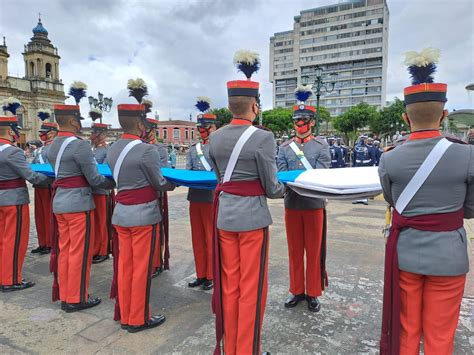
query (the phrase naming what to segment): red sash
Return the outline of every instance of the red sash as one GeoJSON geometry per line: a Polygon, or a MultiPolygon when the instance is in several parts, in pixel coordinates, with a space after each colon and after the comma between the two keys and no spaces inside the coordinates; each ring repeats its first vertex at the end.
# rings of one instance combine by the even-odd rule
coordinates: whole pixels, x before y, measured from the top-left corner
{"type": "Polygon", "coordinates": [[[411,217],[404,217],[394,210],[393,215],[392,225],[386,247],[385,262],[384,285],[383,305],[382,330],[380,345],[380,351],[381,355],[398,355],[400,351],[400,300],[399,273],[397,249],[397,244],[400,231],[404,228],[411,228],[424,231],[439,232],[457,230],[463,226],[463,220],[464,212],[462,208],[461,210],[450,213],[423,215],[411,217]]]}
{"type": "Polygon", "coordinates": [[[0,190],[5,190],[21,188],[25,187],[26,188],[27,187],[25,179],[21,178],[17,178],[19,179],[8,180],[0,181],[0,190]]]}
{"type": "Polygon", "coordinates": [[[59,299],[58,267],[59,242],[58,241],[58,230],[57,221],[53,212],[52,209],[54,199],[57,188],[65,188],[69,189],[89,187],[90,186],[85,177],[81,175],[82,176],[76,176],[63,178],[55,180],[52,186],[51,203],[51,244],[52,244],[50,260],[50,272],[53,273],[54,278],[52,290],[52,301],[55,302],[59,299]]]}
{"type": "Polygon", "coordinates": [[[216,346],[214,352],[215,355],[219,355],[221,352],[221,343],[223,336],[223,313],[222,306],[220,258],[217,222],[219,203],[220,193],[223,192],[234,195],[241,196],[265,196],[266,194],[264,189],[261,184],[260,180],[252,180],[250,181],[230,181],[223,184],[218,184],[215,191],[213,206],[213,222],[214,226],[213,231],[213,258],[214,286],[212,300],[212,308],[216,318],[216,346]]]}

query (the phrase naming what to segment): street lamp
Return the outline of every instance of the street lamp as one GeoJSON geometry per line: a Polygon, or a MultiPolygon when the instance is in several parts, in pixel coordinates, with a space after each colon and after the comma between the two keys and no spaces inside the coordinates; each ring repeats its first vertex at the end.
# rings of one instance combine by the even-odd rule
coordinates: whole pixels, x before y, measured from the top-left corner
{"type": "MultiPolygon", "coordinates": [[[[98,92],[98,99],[91,96],[88,97],[89,104],[91,108],[94,107],[99,109],[104,112],[110,112],[112,105],[113,101],[112,98],[104,97],[104,95],[100,92],[98,92]]],[[[100,123],[102,123],[102,117],[100,117],[100,123]]]]}
{"type": "Polygon", "coordinates": [[[337,76],[338,74],[334,72],[330,73],[329,77],[323,78],[323,68],[317,65],[314,69],[314,74],[302,76],[302,81],[305,85],[309,84],[313,81],[312,88],[316,96],[316,135],[319,135],[320,117],[320,113],[319,108],[321,92],[324,90],[328,93],[330,93],[334,90],[336,83],[337,76]]]}

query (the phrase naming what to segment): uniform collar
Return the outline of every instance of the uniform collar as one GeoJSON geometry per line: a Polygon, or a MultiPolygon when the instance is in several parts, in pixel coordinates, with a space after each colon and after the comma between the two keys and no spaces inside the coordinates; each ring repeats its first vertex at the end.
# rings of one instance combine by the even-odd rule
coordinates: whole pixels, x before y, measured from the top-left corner
{"type": "Polygon", "coordinates": [[[6,139],[2,138],[0,138],[0,143],[6,144],[13,145],[12,142],[6,139]]]}
{"type": "Polygon", "coordinates": [[[250,120],[239,118],[233,118],[230,123],[230,124],[235,125],[252,125],[252,122],[250,120]]]}
{"type": "Polygon", "coordinates": [[[140,140],[142,139],[138,136],[133,134],[125,133],[121,135],[121,139],[130,139],[134,140],[138,139],[140,140]]]}
{"type": "Polygon", "coordinates": [[[441,137],[442,135],[439,130],[419,130],[421,131],[416,131],[411,133],[408,139],[409,140],[414,140],[427,139],[432,138],[441,137]]]}
{"type": "Polygon", "coordinates": [[[296,136],[294,137],[294,141],[299,144],[303,144],[308,142],[314,138],[315,137],[311,134],[306,137],[302,139],[296,136]]]}
{"type": "Polygon", "coordinates": [[[71,132],[64,131],[60,131],[57,136],[60,137],[74,137],[77,135],[71,132]]]}

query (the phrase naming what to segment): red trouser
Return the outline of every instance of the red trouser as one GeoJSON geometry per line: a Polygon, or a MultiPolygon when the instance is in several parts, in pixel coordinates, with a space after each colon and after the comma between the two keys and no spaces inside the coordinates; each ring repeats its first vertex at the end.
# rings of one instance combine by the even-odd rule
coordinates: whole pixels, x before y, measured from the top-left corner
{"type": "Polygon", "coordinates": [[[231,232],[219,230],[219,244],[221,260],[222,303],[224,327],[224,351],[226,355],[260,353],[260,337],[267,296],[268,254],[269,239],[268,228],[244,232],[231,232]]]}
{"type": "Polygon", "coordinates": [[[93,243],[93,256],[104,256],[108,255],[108,245],[109,239],[108,235],[107,214],[107,195],[93,194],[93,196],[95,207],[94,214],[93,243]]]}
{"type": "Polygon", "coordinates": [[[456,276],[425,276],[400,270],[400,284],[401,310],[400,319],[401,323],[400,344],[400,355],[419,354],[421,337],[423,336],[425,354],[453,354],[454,338],[459,317],[460,307],[464,290],[466,275],[456,276]]]}
{"type": "Polygon", "coordinates": [[[200,202],[190,202],[189,210],[191,226],[193,248],[196,270],[197,278],[205,278],[209,280],[213,280],[212,249],[213,226],[212,203],[200,202]]]}
{"type": "Polygon", "coordinates": [[[155,245],[158,239],[159,233],[158,225],[153,225],[134,227],[123,227],[115,225],[119,239],[119,259],[118,282],[118,290],[121,318],[121,323],[129,325],[137,326],[145,324],[150,318],[149,305],[153,257],[155,249],[155,245]]]}
{"type": "Polygon", "coordinates": [[[28,204],[13,206],[6,206],[0,207],[0,285],[5,286],[10,286],[22,282],[22,268],[28,244],[30,221],[29,208],[28,204]]]}
{"type": "Polygon", "coordinates": [[[321,259],[320,261],[323,226],[323,209],[307,210],[295,210],[285,209],[285,219],[288,247],[289,255],[290,291],[293,295],[304,294],[306,289],[306,294],[311,297],[317,297],[322,294],[321,279],[321,259]],[[305,256],[306,252],[306,288],[305,285],[305,266],[304,262],[305,256]]]}
{"type": "Polygon", "coordinates": [[[59,235],[58,279],[60,290],[60,300],[67,303],[79,303],[86,302],[88,298],[88,291],[90,275],[90,270],[92,258],[92,230],[94,223],[94,215],[92,211],[73,213],[55,214],[57,219],[59,235]]]}
{"type": "Polygon", "coordinates": [[[38,240],[38,245],[41,247],[51,247],[51,191],[49,187],[35,187],[34,190],[35,214],[35,221],[38,240]]]}
{"type": "MultiPolygon", "coordinates": [[[[161,261],[163,257],[163,250],[164,246],[161,245],[160,233],[157,233],[153,259],[153,270],[157,270],[156,269],[161,267],[161,261]]],[[[161,228],[161,224],[158,224],[157,227],[159,229],[161,228]]]]}

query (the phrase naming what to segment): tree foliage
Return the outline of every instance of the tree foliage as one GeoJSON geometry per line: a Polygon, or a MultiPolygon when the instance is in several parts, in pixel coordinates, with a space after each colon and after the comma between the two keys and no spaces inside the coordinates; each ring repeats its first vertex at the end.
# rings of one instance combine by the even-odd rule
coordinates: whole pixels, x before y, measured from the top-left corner
{"type": "Polygon", "coordinates": [[[349,110],[335,118],[333,121],[334,128],[338,131],[347,134],[352,133],[356,134],[362,128],[367,126],[378,119],[379,114],[375,108],[371,106],[364,102],[350,108],[349,110]]]}
{"type": "Polygon", "coordinates": [[[229,124],[232,119],[233,115],[229,109],[224,107],[224,108],[213,109],[209,112],[215,115],[216,115],[216,124],[217,128],[219,128],[225,125],[229,124]]]}
{"type": "Polygon", "coordinates": [[[384,137],[391,136],[398,131],[408,130],[409,129],[408,125],[404,122],[401,115],[405,112],[405,108],[403,102],[399,99],[395,97],[395,100],[381,110],[377,118],[370,123],[371,130],[375,133],[380,135],[384,137]]]}
{"type": "Polygon", "coordinates": [[[263,121],[263,125],[273,131],[277,138],[289,133],[293,126],[292,117],[293,113],[292,109],[288,108],[276,108],[264,111],[263,111],[262,115],[263,121]]]}
{"type": "Polygon", "coordinates": [[[319,107],[320,127],[323,122],[325,123],[326,131],[326,133],[329,129],[329,124],[332,120],[332,118],[330,112],[323,106],[321,106],[319,107]]]}

